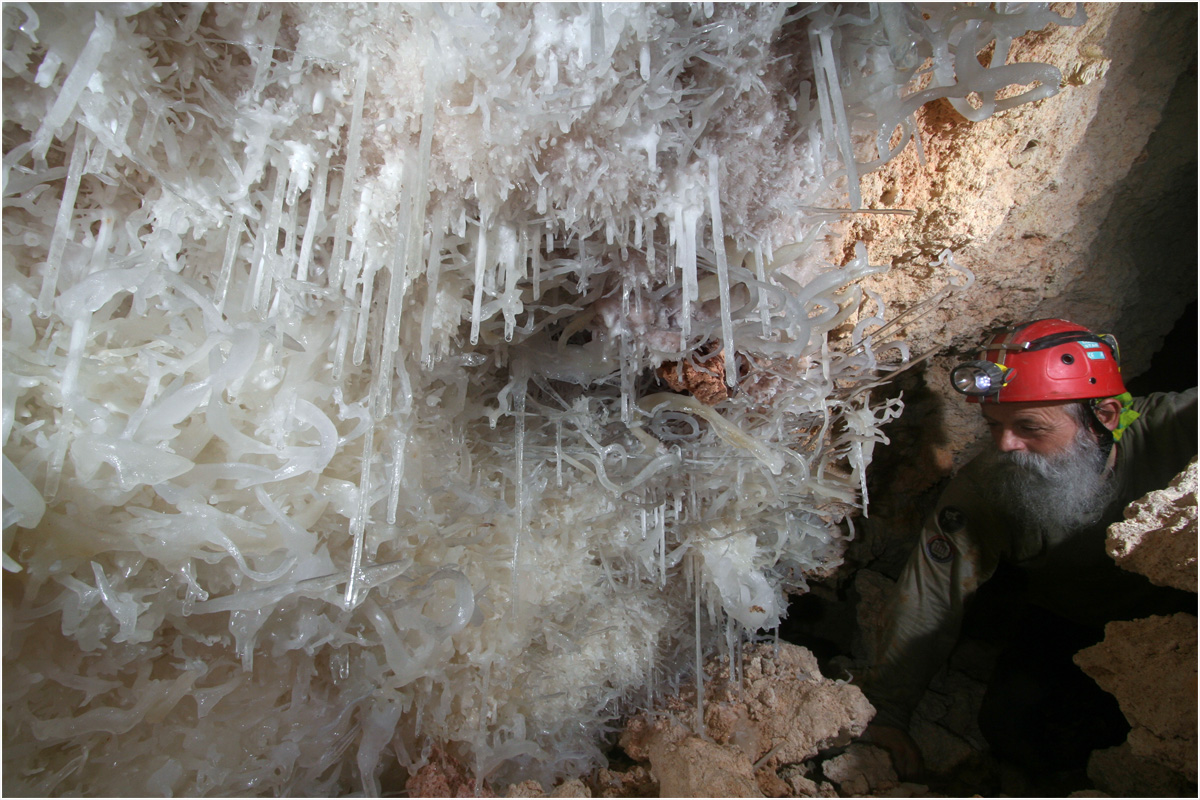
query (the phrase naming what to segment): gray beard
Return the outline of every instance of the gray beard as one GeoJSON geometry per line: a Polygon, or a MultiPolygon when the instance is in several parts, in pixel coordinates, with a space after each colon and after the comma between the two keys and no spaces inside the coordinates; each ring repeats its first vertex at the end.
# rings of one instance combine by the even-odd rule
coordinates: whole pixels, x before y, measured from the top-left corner
{"type": "Polygon", "coordinates": [[[1086,528],[1099,521],[1112,496],[1113,476],[1106,469],[1107,452],[1082,426],[1066,451],[1054,456],[1044,456],[1027,452],[995,453],[995,458],[1000,468],[996,489],[1000,498],[1025,526],[1051,534],[1067,535],[1086,528]]]}

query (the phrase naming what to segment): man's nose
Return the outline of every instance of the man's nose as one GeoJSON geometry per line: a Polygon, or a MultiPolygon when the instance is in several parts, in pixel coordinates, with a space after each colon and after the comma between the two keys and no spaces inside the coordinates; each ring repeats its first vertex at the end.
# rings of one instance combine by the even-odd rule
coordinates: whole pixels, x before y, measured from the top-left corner
{"type": "Polygon", "coordinates": [[[1001,452],[1005,453],[1017,451],[1021,451],[1026,449],[1022,439],[1014,434],[1010,429],[1005,428],[1000,430],[1000,432],[994,435],[996,445],[1001,452]]]}

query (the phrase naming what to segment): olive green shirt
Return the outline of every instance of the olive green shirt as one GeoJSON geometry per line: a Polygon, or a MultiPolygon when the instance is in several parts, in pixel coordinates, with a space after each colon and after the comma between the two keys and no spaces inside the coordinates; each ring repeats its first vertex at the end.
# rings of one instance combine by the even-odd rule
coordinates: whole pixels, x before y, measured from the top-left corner
{"type": "Polygon", "coordinates": [[[1161,591],[1142,576],[1119,568],[1106,551],[1107,526],[1122,519],[1125,506],[1152,490],[1164,488],[1197,454],[1196,388],[1180,393],[1161,393],[1133,400],[1133,408],[1142,415],[1127,428],[1116,446],[1113,496],[1098,523],[1066,536],[1022,524],[1001,503],[994,490],[995,462],[985,455],[975,458],[950,481],[923,527],[918,544],[898,579],[895,599],[887,615],[875,665],[863,686],[878,710],[875,722],[904,729],[926,688],[957,642],[966,602],[994,573],[1002,560],[1025,572],[1026,600],[1080,624],[1099,627],[1114,619],[1129,619],[1155,612],[1152,604],[1161,591]]]}

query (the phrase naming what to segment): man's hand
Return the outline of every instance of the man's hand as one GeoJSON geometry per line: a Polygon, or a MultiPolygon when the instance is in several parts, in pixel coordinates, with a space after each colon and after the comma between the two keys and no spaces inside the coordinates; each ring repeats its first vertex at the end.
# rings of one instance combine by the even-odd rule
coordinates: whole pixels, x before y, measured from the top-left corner
{"type": "Polygon", "coordinates": [[[920,750],[907,731],[886,725],[870,724],[863,735],[862,740],[882,747],[890,753],[896,773],[901,780],[908,782],[919,780],[924,771],[923,757],[920,750]]]}

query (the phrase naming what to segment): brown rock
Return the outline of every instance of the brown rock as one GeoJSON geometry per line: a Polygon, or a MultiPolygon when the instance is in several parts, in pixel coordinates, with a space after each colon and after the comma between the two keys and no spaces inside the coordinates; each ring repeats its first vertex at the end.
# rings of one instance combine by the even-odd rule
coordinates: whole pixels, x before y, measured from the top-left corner
{"type": "Polygon", "coordinates": [[[1197,592],[1197,462],[1194,458],[1189,466],[1164,489],[1151,492],[1128,506],[1125,512],[1126,519],[1108,527],[1107,552],[1125,569],[1144,575],[1157,585],[1197,592]]]}
{"type": "Polygon", "coordinates": [[[689,361],[684,361],[681,368],[679,362],[664,362],[655,373],[673,390],[679,392],[688,391],[701,402],[707,405],[715,405],[729,397],[724,359],[724,349],[721,348],[714,354],[699,362],[699,366],[694,365],[689,361]]]}
{"type": "Polygon", "coordinates": [[[1074,661],[1104,689],[1116,697],[1122,711],[1132,726],[1128,741],[1133,754],[1164,764],[1194,782],[1197,775],[1197,690],[1196,675],[1197,653],[1197,618],[1181,612],[1169,617],[1154,616],[1129,622],[1115,621],[1105,626],[1105,640],[1076,654],[1074,661]]]}
{"type": "Polygon", "coordinates": [[[531,779],[510,785],[507,790],[505,796],[509,798],[537,798],[546,797],[546,793],[544,788],[540,782],[531,779]]]}
{"type": "MultiPolygon", "coordinates": [[[[875,711],[857,686],[822,678],[816,658],[807,649],[783,642],[777,647],[764,643],[745,649],[741,684],[731,678],[726,661],[711,661],[706,668],[705,732],[715,742],[739,750],[753,763],[769,755],[763,764],[768,767],[805,761],[824,749],[847,744],[862,733],[875,711]]],[[[689,735],[695,712],[694,688],[690,697],[685,693],[666,702],[669,713],[641,714],[629,721],[619,740],[629,757],[642,762],[650,757],[654,747],[675,743],[689,735]]]]}
{"type": "Polygon", "coordinates": [[[763,764],[776,765],[801,762],[832,746],[847,744],[860,735],[874,715],[874,710],[858,687],[822,678],[815,656],[804,648],[781,642],[776,655],[772,645],[762,644],[747,649],[744,671],[744,692],[739,692],[736,683],[729,682],[727,675],[717,674],[712,693],[717,697],[745,704],[748,716],[757,723],[759,744],[758,759],[771,754],[763,764]]]}
{"type": "MultiPolygon", "coordinates": [[[[409,779],[406,785],[406,790],[409,797],[492,797],[496,796],[486,786],[478,784],[470,770],[440,748],[435,748],[431,754],[428,762],[414,773],[409,779]]],[[[542,796],[540,795],[520,795],[524,796],[542,796]]]]}
{"type": "Polygon", "coordinates": [[[660,795],[659,787],[647,767],[640,765],[635,765],[625,772],[608,769],[600,769],[592,777],[593,796],[610,798],[627,797],[655,797],[660,795]]]}
{"type": "Polygon", "coordinates": [[[592,797],[591,789],[581,780],[576,778],[571,778],[563,781],[555,787],[549,796],[553,798],[588,798],[592,797]]]}
{"type": "Polygon", "coordinates": [[[738,748],[725,746],[693,736],[688,736],[676,742],[652,742],[650,749],[651,771],[657,780],[663,797],[758,797],[763,796],[758,787],[752,762],[738,748]]]}
{"type": "Polygon", "coordinates": [[[540,782],[533,780],[528,780],[512,784],[508,788],[506,797],[550,797],[554,798],[571,797],[580,797],[589,798],[593,796],[591,789],[581,780],[577,778],[569,778],[556,785],[548,794],[540,782]]]}
{"type": "Polygon", "coordinates": [[[807,776],[807,768],[802,765],[791,765],[782,769],[779,774],[791,789],[794,796],[801,797],[824,797],[837,796],[836,788],[832,784],[825,782],[818,783],[807,776]]]}
{"type": "Polygon", "coordinates": [[[838,785],[841,796],[863,796],[895,787],[899,782],[888,753],[880,748],[861,743],[850,744],[845,752],[823,762],[822,769],[825,777],[838,785]]]}
{"type": "Polygon", "coordinates": [[[533,780],[528,780],[512,784],[508,788],[506,797],[513,798],[522,798],[526,797],[539,798],[545,797],[558,798],[589,798],[593,796],[589,787],[581,780],[577,778],[571,778],[563,781],[554,787],[548,795],[540,782],[533,780]]]}
{"type": "Polygon", "coordinates": [[[1134,755],[1127,741],[1115,747],[1094,751],[1088,761],[1087,776],[1094,784],[1112,796],[1136,797],[1180,797],[1195,794],[1195,787],[1180,775],[1157,762],[1134,755]]]}
{"type": "Polygon", "coordinates": [[[787,797],[792,795],[791,787],[774,769],[760,768],[755,774],[760,792],[767,797],[787,797]]]}
{"type": "Polygon", "coordinates": [[[673,714],[640,714],[628,720],[619,740],[619,744],[629,757],[635,761],[644,762],[650,760],[650,746],[657,741],[676,741],[687,735],[687,729],[679,722],[678,715],[683,713],[684,704],[679,702],[673,714]]]}
{"type": "Polygon", "coordinates": [[[760,752],[760,734],[758,726],[750,717],[749,709],[742,703],[726,701],[712,704],[706,710],[707,733],[715,740],[737,747],[751,759],[757,759],[760,752]]]}
{"type": "Polygon", "coordinates": [[[721,796],[779,796],[805,791],[817,796],[837,795],[831,784],[818,785],[800,774],[777,776],[774,770],[781,765],[797,764],[832,746],[845,746],[861,734],[875,712],[857,686],[823,678],[815,658],[807,649],[783,642],[777,647],[764,643],[746,648],[740,677],[730,674],[727,660],[714,658],[706,667],[704,717],[706,739],[692,733],[696,706],[693,688],[665,701],[663,710],[640,714],[628,722],[619,743],[634,760],[648,760],[662,796],[685,796],[691,792],[721,796]]]}

